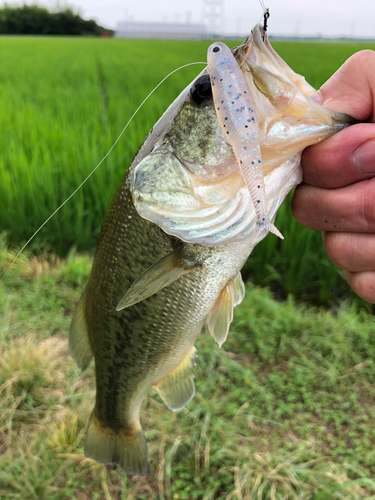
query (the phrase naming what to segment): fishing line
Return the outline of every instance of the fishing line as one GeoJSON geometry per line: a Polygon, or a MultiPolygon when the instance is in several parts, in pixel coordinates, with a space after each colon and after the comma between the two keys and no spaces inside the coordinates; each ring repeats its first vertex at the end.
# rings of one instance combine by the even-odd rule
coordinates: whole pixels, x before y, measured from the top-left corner
{"type": "Polygon", "coordinates": [[[266,12],[267,11],[269,10],[265,7],[265,5],[264,0],[259,0],[259,2],[263,11],[264,15],[266,12]]]}
{"type": "Polygon", "coordinates": [[[53,212],[33,234],[17,254],[9,266],[1,279],[1,283],[7,274],[23,251],[39,232],[53,217],[79,190],[87,181],[94,173],[110,154],[130,124],[133,119],[141,108],[149,98],[158,88],[165,80],[178,71],[189,66],[198,64],[202,64],[207,65],[207,62],[191,62],[193,63],[188,63],[174,70],[162,79],[146,97],[138,107],[133,114],[109,150],[101,160],[69,197],[53,212]]]}
{"type": "MultiPolygon", "coordinates": [[[[270,16],[269,8],[266,8],[265,5],[264,0],[259,0],[260,5],[263,11],[263,27],[264,33],[262,38],[264,42],[265,33],[267,32],[268,24],[268,20],[270,16]]],[[[261,21],[260,19],[259,23],[259,25],[261,21]]]]}

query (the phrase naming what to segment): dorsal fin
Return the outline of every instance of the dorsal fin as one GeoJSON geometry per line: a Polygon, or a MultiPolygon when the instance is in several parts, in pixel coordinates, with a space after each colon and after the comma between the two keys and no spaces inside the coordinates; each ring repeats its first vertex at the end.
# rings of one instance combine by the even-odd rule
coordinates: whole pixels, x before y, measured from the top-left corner
{"type": "Polygon", "coordinates": [[[69,332],[69,350],[73,358],[76,362],[78,366],[82,371],[87,368],[93,356],[93,354],[89,339],[86,315],[86,290],[85,290],[75,310],[69,332]]]}

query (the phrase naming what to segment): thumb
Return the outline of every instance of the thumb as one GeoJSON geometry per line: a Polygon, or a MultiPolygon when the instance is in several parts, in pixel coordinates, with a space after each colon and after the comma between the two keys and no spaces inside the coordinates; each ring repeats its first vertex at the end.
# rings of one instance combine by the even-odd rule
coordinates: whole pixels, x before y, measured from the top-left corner
{"type": "Polygon", "coordinates": [[[366,121],[375,122],[375,52],[371,50],[363,50],[350,57],[326,83],[324,83],[320,90],[312,96],[315,101],[337,112],[348,114],[361,122],[366,121]]]}
{"type": "Polygon", "coordinates": [[[325,188],[335,188],[342,187],[375,175],[375,51],[365,50],[352,55],[312,98],[319,103],[337,112],[349,114],[361,122],[371,122],[356,124],[342,131],[330,138],[305,150],[302,157],[302,165],[304,173],[304,183],[325,188]]]}

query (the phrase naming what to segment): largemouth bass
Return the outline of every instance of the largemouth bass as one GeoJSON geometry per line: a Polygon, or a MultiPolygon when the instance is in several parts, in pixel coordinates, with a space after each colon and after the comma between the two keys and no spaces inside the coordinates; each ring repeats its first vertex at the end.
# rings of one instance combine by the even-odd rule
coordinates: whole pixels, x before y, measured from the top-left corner
{"type": "Polygon", "coordinates": [[[99,462],[117,464],[128,473],[145,474],[147,469],[147,445],[139,420],[141,403],[150,388],[155,387],[169,408],[176,410],[185,406],[194,396],[194,378],[195,340],[205,325],[220,345],[225,341],[233,315],[233,307],[241,302],[245,292],[240,271],[255,245],[272,229],[278,208],[291,189],[301,181],[300,156],[304,148],[333,134],[349,124],[349,117],[335,113],[317,104],[309,97],[314,91],[301,76],[294,73],[272,48],[262,27],[258,24],[243,45],[231,51],[223,44],[213,44],[208,51],[208,66],[180,95],[151,130],[122,180],[109,207],[103,223],[90,279],[75,312],[70,329],[70,351],[82,371],[95,358],[96,388],[96,403],[89,422],[85,443],[85,454],[99,462]],[[232,84],[238,81],[240,85],[232,92],[232,84]]]}

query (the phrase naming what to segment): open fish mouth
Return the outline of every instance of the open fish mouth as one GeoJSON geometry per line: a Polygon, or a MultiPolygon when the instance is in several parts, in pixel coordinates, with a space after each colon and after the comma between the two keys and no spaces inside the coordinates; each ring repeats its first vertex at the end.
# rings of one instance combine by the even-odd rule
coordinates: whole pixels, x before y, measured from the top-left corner
{"type": "MultiPolygon", "coordinates": [[[[213,246],[231,243],[249,238],[256,227],[256,215],[253,201],[246,186],[232,147],[219,123],[214,107],[220,104],[213,101],[207,67],[181,95],[180,108],[174,115],[169,127],[161,136],[150,153],[132,169],[131,188],[135,207],[141,216],[157,224],[167,233],[187,242],[213,246]]],[[[304,148],[325,138],[341,129],[351,122],[349,117],[335,113],[319,105],[310,97],[315,91],[302,76],[295,73],[272,48],[261,25],[257,25],[243,45],[232,50],[246,83],[247,91],[254,113],[253,117],[257,130],[257,139],[260,150],[267,208],[270,221],[274,221],[278,208],[292,188],[301,182],[300,156],[304,148]]],[[[258,234],[255,244],[267,234],[266,229],[258,234]]]]}

